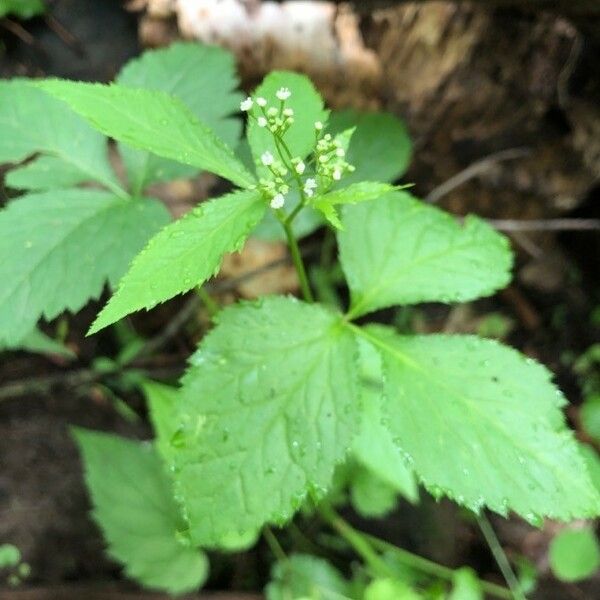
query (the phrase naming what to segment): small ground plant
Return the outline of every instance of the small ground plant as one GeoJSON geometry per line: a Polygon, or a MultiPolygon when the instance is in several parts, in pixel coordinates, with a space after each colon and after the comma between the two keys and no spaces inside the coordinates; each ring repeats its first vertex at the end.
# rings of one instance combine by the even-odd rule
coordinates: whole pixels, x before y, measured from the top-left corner
{"type": "MultiPolygon", "coordinates": [[[[406,581],[396,563],[407,555],[351,528],[333,510],[341,489],[349,489],[354,507],[366,514],[384,514],[400,495],[415,502],[418,482],[437,499],[445,495],[477,515],[486,508],[505,516],[512,511],[537,526],[547,517],[566,521],[598,515],[600,501],[572,432],[567,429],[561,409],[565,401],[544,366],[495,341],[467,335],[401,335],[392,327],[375,322],[379,309],[429,302],[456,303],[490,295],[510,282],[512,258],[508,240],[475,216],[461,222],[394,185],[408,163],[409,143],[403,128],[392,116],[329,112],[308,78],[291,72],[271,72],[249,98],[238,95],[231,56],[218,49],[178,43],[167,50],[150,52],[126,66],[112,86],[58,80],[16,81],[0,83],[0,162],[36,157],[8,173],[8,185],[26,191],[0,212],[0,338],[6,346],[21,346],[34,334],[37,319],[79,309],[107,283],[116,290],[91,327],[91,335],[134,312],[152,307],[200,286],[218,272],[224,254],[241,249],[249,235],[280,235],[287,240],[303,297],[269,296],[220,309],[211,332],[201,341],[178,388],[146,381],[145,388],[156,438],[151,444],[80,429],[75,431],[84,461],[96,519],[106,536],[109,553],[124,565],[127,574],[149,587],[180,593],[201,586],[209,569],[203,550],[231,551],[252,546],[262,531],[279,556],[267,598],[418,598],[426,587],[422,580],[406,581]],[[319,515],[340,533],[367,563],[363,575],[350,582],[320,557],[283,555],[269,527],[286,525],[298,511],[319,515]],[[324,224],[334,230],[350,299],[347,311],[316,301],[297,240],[324,224]],[[189,176],[202,169],[230,180],[235,190],[202,204],[173,223],[159,201],[145,195],[149,184],[189,176]],[[125,188],[108,163],[106,135],[116,140],[128,175],[125,188]],[[242,123],[231,115],[239,109],[248,117],[244,141],[238,145],[242,123]]],[[[480,583],[470,571],[451,573],[456,590],[469,589],[475,598],[486,592],[509,598],[505,589],[480,583]]],[[[448,577],[441,567],[433,574],[448,577]]]]}

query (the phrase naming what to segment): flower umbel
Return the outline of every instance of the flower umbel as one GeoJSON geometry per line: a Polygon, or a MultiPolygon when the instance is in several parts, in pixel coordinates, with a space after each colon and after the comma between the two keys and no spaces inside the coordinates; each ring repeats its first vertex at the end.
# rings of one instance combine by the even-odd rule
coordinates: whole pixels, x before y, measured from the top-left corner
{"type": "Polygon", "coordinates": [[[240,103],[240,110],[244,112],[250,111],[253,106],[253,101],[251,97],[248,97],[240,103]]]}
{"type": "Polygon", "coordinates": [[[271,200],[270,204],[271,208],[275,209],[279,209],[283,207],[285,202],[285,198],[283,194],[279,193],[278,192],[271,200]]]}
{"type": "Polygon", "coordinates": [[[279,100],[284,101],[288,99],[291,95],[291,91],[286,87],[282,87],[276,92],[276,96],[279,100]]]}

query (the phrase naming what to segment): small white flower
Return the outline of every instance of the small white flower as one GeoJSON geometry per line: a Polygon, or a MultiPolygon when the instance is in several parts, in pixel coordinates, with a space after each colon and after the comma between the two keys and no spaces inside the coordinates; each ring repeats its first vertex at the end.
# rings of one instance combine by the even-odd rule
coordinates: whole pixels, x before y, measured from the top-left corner
{"type": "Polygon", "coordinates": [[[317,131],[321,131],[323,128],[323,123],[320,121],[318,121],[314,123],[314,126],[317,131]]]}
{"type": "Polygon", "coordinates": [[[253,105],[253,101],[251,97],[248,97],[240,103],[240,110],[245,112],[250,110],[251,109],[253,105]]]}
{"type": "Polygon", "coordinates": [[[337,181],[341,180],[342,174],[341,170],[336,168],[333,172],[332,175],[333,179],[337,181]]]}
{"type": "Polygon", "coordinates": [[[273,107],[270,107],[267,111],[267,115],[271,117],[277,116],[278,112],[277,108],[273,107]]]}
{"type": "Polygon", "coordinates": [[[305,164],[303,161],[299,161],[296,165],[295,168],[296,172],[301,175],[304,173],[305,169],[305,164]]]}
{"type": "Polygon", "coordinates": [[[291,95],[291,90],[290,92],[289,88],[282,87],[276,92],[276,96],[279,100],[284,101],[288,99],[291,95]]]}
{"type": "Polygon", "coordinates": [[[306,196],[311,197],[314,195],[314,191],[317,187],[317,184],[314,178],[308,178],[305,182],[304,187],[303,189],[306,196]]]}
{"type": "Polygon", "coordinates": [[[263,107],[266,106],[267,102],[267,100],[263,97],[257,97],[256,100],[256,102],[259,107],[263,107]]]}
{"type": "Polygon", "coordinates": [[[340,157],[344,157],[345,155],[345,150],[342,148],[338,148],[336,151],[336,156],[340,157]]]}
{"type": "Polygon", "coordinates": [[[277,193],[272,199],[270,203],[271,208],[275,209],[279,209],[283,207],[285,202],[285,198],[281,193],[277,193]]]}
{"type": "Polygon", "coordinates": [[[262,117],[258,117],[257,122],[258,126],[262,128],[266,127],[267,123],[267,119],[266,118],[261,116],[262,117]]]}
{"type": "Polygon", "coordinates": [[[283,115],[287,117],[292,117],[294,114],[294,112],[292,108],[285,108],[283,111],[283,115]]]}
{"type": "Polygon", "coordinates": [[[269,166],[273,164],[274,160],[274,157],[268,150],[261,155],[261,161],[264,166],[269,166]]]}

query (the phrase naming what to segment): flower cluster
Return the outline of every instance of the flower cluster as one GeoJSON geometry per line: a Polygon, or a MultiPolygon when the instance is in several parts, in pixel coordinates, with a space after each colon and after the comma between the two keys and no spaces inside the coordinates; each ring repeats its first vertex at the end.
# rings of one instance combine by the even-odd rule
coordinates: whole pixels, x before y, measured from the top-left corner
{"type": "Polygon", "coordinates": [[[344,134],[340,134],[334,138],[331,134],[326,134],[322,137],[319,137],[324,125],[320,122],[316,122],[315,127],[317,138],[315,153],[316,169],[317,176],[322,180],[326,188],[334,181],[339,181],[344,174],[355,171],[355,167],[345,160],[346,151],[344,141],[344,134]]]}
{"type": "Polygon", "coordinates": [[[267,100],[263,97],[249,97],[241,102],[240,108],[243,112],[247,112],[249,117],[255,119],[259,127],[266,128],[274,135],[281,136],[285,133],[294,122],[294,113],[293,109],[285,106],[285,102],[291,95],[291,91],[287,88],[282,87],[276,93],[276,97],[279,101],[279,106],[268,106],[267,100]]]}

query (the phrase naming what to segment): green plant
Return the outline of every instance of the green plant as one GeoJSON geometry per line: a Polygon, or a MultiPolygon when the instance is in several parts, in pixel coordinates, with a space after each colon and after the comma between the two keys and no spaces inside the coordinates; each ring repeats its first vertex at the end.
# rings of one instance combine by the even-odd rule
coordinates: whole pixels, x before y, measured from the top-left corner
{"type": "Polygon", "coordinates": [[[0,0],[0,18],[4,17],[8,15],[15,16],[22,19],[28,19],[42,14],[47,10],[43,0],[0,0]]]}
{"type": "Polygon", "coordinates": [[[249,117],[245,136],[254,164],[245,164],[226,142],[236,142],[240,126],[228,117],[239,103],[230,60],[218,50],[179,45],[133,62],[111,86],[55,80],[6,83],[0,99],[0,123],[15,135],[0,138],[0,160],[21,160],[35,151],[42,156],[8,174],[11,186],[39,190],[12,201],[0,216],[0,277],[8,284],[0,295],[0,332],[13,344],[30,332],[38,318],[77,309],[100,292],[105,279],[119,286],[90,329],[93,334],[134,312],[152,307],[201,285],[218,271],[224,253],[239,250],[253,230],[272,238],[275,224],[288,242],[304,299],[275,296],[235,304],[218,312],[213,330],[202,340],[178,389],[149,382],[145,386],[156,437],[154,445],[77,429],[96,518],[108,540],[110,554],[124,564],[128,574],[147,585],[177,593],[199,586],[206,576],[206,558],[200,549],[232,550],[252,546],[262,530],[279,559],[269,597],[324,597],[413,598],[423,581],[404,577],[400,564],[449,581],[477,596],[479,588],[507,598],[505,589],[475,581],[469,572],[458,574],[356,531],[334,512],[334,475],[340,464],[352,457],[349,477],[355,504],[368,512],[385,512],[394,493],[416,500],[415,478],[435,497],[447,496],[476,513],[488,508],[505,516],[512,510],[537,526],[545,516],[565,521],[598,515],[600,500],[560,409],[565,401],[544,366],[492,340],[456,335],[399,335],[392,327],[364,322],[366,316],[386,307],[430,302],[458,303],[493,294],[509,282],[512,259],[508,241],[483,221],[470,215],[463,223],[392,185],[408,162],[409,144],[401,126],[390,117],[330,115],[309,79],[295,73],[273,72],[240,107],[249,117]],[[285,557],[268,526],[286,524],[299,509],[319,515],[351,545],[368,566],[364,580],[348,584],[317,560],[285,557]],[[342,268],[350,291],[350,306],[345,313],[315,301],[297,239],[325,222],[336,231],[342,268]],[[203,204],[172,224],[156,200],[141,197],[149,182],[188,175],[199,169],[212,171],[240,188],[203,204]],[[100,132],[117,140],[127,169],[129,186],[126,192],[107,164],[105,140],[69,111],[69,107],[100,132]],[[335,596],[285,583],[287,573],[310,572],[334,588],[335,596]],[[365,476],[388,487],[381,496],[365,495],[365,476]],[[72,187],[91,179],[106,189],[72,187]],[[205,76],[205,90],[191,84],[199,72],[205,76]],[[193,78],[175,76],[179,72],[193,71],[193,78]]]}

